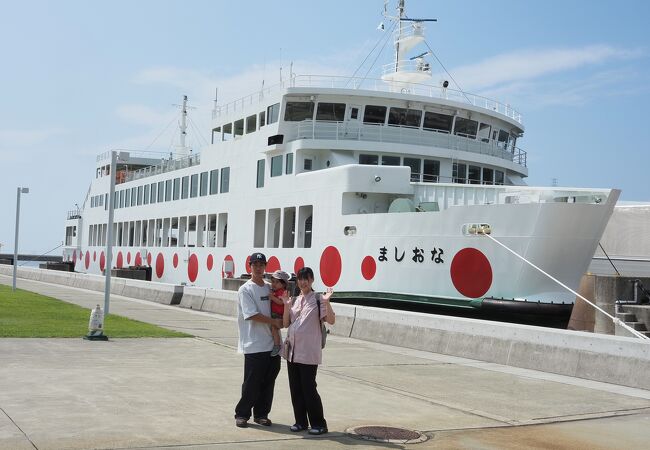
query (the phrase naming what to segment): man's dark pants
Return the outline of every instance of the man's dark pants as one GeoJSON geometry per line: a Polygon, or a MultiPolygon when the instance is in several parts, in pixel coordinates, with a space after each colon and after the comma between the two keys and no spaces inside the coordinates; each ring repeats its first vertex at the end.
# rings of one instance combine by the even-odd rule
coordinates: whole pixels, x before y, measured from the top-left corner
{"type": "Polygon", "coordinates": [[[242,386],[242,396],[235,409],[235,417],[250,419],[252,410],[254,418],[266,418],[271,410],[273,398],[275,380],[280,370],[280,356],[271,357],[269,352],[245,354],[244,371],[244,380],[242,386]]]}

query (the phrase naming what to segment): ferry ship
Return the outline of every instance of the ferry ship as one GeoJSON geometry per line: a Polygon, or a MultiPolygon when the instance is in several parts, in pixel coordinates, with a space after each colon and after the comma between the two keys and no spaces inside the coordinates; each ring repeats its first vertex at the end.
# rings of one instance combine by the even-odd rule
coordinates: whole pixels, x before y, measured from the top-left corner
{"type": "Polygon", "coordinates": [[[521,114],[509,105],[451,88],[448,82],[434,83],[426,52],[408,58],[423,44],[426,19],[409,19],[401,1],[393,18],[395,61],[385,66],[381,79],[289,75],[284,81],[227,104],[214,106],[210,142],[199,154],[185,147],[187,97],[182,106],[180,151],[164,157],[130,151],[108,152],[97,157],[95,174],[82,207],[68,213],[63,260],[74,261],[76,271],[100,274],[107,268],[107,240],[111,241],[113,267],[150,266],[153,281],[222,289],[225,280],[250,273],[249,254],[260,251],[268,257],[267,272],[279,269],[294,273],[304,266],[313,267],[318,287],[334,287],[338,298],[379,299],[457,306],[572,304],[575,296],[496,243],[490,236],[573,289],[577,287],[590,262],[619,195],[620,190],[527,186],[527,153],[519,147],[524,131],[521,114]]]}

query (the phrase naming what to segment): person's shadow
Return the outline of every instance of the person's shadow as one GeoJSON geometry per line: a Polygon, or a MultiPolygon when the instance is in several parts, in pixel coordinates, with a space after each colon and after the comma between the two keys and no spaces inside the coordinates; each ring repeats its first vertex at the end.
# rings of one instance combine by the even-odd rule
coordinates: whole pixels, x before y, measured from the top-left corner
{"type": "Polygon", "coordinates": [[[366,446],[371,445],[378,448],[395,449],[404,449],[406,444],[402,444],[386,442],[370,439],[363,438],[363,437],[342,431],[328,431],[328,433],[321,435],[310,435],[307,430],[299,432],[291,432],[289,428],[291,425],[274,422],[271,426],[265,427],[257,427],[261,430],[283,436],[297,439],[300,438],[307,440],[311,439],[315,440],[336,442],[345,446],[362,445],[366,446]]]}

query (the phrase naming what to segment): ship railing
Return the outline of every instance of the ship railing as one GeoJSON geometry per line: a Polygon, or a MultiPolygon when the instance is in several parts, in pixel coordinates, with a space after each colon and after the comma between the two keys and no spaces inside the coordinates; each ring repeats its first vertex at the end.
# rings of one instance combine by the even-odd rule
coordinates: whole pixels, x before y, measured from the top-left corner
{"type": "Polygon", "coordinates": [[[67,212],[67,220],[70,220],[77,219],[81,218],[81,213],[79,209],[74,209],[76,210],[71,210],[67,212]]]}
{"type": "Polygon", "coordinates": [[[443,130],[426,129],[404,126],[387,126],[375,124],[352,124],[348,122],[338,122],[306,120],[290,125],[285,134],[285,140],[288,142],[301,139],[317,139],[341,141],[361,141],[382,142],[428,146],[463,151],[496,157],[526,167],[527,155],[525,151],[516,147],[514,149],[504,148],[503,143],[499,143],[493,140],[477,140],[451,134],[443,130]]]}
{"type": "Polygon", "coordinates": [[[174,159],[162,159],[160,163],[158,164],[133,171],[127,171],[125,176],[121,181],[121,183],[128,182],[173,171],[195,166],[200,164],[200,154],[198,153],[174,159]]]}
{"type": "Polygon", "coordinates": [[[605,204],[612,190],[606,189],[597,190],[586,188],[534,188],[518,186],[477,184],[439,183],[417,183],[412,183],[415,188],[414,199],[415,203],[432,202],[437,202],[441,209],[446,209],[453,206],[466,205],[550,203],[572,203],[605,204]]]}
{"type": "Polygon", "coordinates": [[[262,89],[246,96],[223,105],[218,105],[214,108],[212,116],[214,119],[223,115],[228,115],[246,110],[251,106],[261,104],[268,106],[268,97],[278,93],[288,87],[331,88],[378,91],[383,92],[393,92],[449,100],[470,105],[501,114],[517,122],[522,124],[522,115],[508,104],[501,103],[489,98],[441,86],[434,86],[420,83],[404,82],[392,82],[388,83],[380,79],[323,75],[292,75],[288,79],[284,79],[279,83],[262,89]]]}

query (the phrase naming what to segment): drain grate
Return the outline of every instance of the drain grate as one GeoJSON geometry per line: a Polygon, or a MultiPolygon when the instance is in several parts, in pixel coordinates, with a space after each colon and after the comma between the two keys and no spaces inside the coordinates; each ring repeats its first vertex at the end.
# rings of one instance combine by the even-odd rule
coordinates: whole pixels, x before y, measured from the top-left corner
{"type": "Polygon", "coordinates": [[[420,432],[403,428],[375,425],[370,425],[368,426],[360,426],[352,428],[346,430],[346,433],[363,439],[381,442],[409,444],[423,442],[429,438],[420,432]]]}

